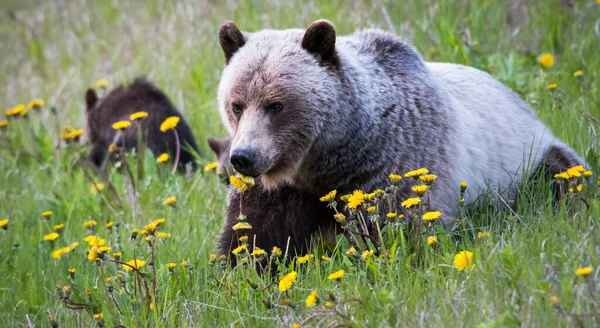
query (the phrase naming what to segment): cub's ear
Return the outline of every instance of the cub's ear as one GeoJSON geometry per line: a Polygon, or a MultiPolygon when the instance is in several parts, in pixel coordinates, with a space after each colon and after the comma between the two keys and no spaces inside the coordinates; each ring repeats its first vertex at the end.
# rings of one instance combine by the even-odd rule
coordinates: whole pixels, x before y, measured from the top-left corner
{"type": "Polygon", "coordinates": [[[310,53],[314,55],[318,55],[324,61],[334,63],[337,57],[335,50],[336,33],[333,24],[326,20],[321,19],[312,23],[306,30],[301,43],[302,47],[310,53]]]}
{"type": "Polygon", "coordinates": [[[235,24],[233,21],[227,21],[220,27],[218,35],[220,44],[223,50],[226,61],[226,64],[229,64],[231,58],[239,49],[245,45],[246,39],[244,35],[235,24]]]}
{"type": "Polygon", "coordinates": [[[85,98],[86,102],[86,110],[88,111],[92,109],[94,107],[98,100],[97,94],[96,94],[95,90],[90,88],[86,92],[85,98]]]}
{"type": "Polygon", "coordinates": [[[218,140],[212,137],[208,137],[208,139],[207,140],[210,147],[217,156],[217,157],[220,155],[222,147],[221,146],[221,142],[218,140]]]}

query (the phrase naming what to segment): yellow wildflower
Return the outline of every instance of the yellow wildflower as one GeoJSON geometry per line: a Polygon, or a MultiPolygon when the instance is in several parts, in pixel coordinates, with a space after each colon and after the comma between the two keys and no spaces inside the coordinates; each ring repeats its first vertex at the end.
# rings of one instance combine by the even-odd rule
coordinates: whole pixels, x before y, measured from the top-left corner
{"type": "Polygon", "coordinates": [[[548,84],[546,88],[549,90],[553,90],[557,88],[557,84],[555,83],[550,83],[552,84],[548,84]]]}
{"type": "MultiPolygon", "coordinates": [[[[291,328],[301,328],[301,325],[298,323],[293,323],[291,328]]],[[[600,0],[597,0],[599,1],[600,1],[600,0]]]]}
{"type": "Polygon", "coordinates": [[[554,179],[562,179],[567,180],[571,177],[569,173],[565,171],[554,175],[554,179]]]}
{"type": "Polygon", "coordinates": [[[59,234],[55,232],[48,234],[43,237],[44,240],[47,241],[53,242],[54,241],[59,237],[59,234]]]}
{"type": "Polygon", "coordinates": [[[328,276],[328,280],[338,280],[344,277],[345,272],[343,271],[345,270],[340,270],[333,273],[328,276]]]}
{"type": "Polygon", "coordinates": [[[231,175],[233,176],[230,176],[230,183],[231,183],[233,187],[241,191],[241,192],[245,192],[246,191],[253,186],[254,186],[254,181],[251,177],[247,177],[241,176],[239,177],[231,175]]]}
{"type": "Polygon", "coordinates": [[[592,267],[586,267],[582,268],[578,268],[575,273],[576,273],[577,276],[582,276],[584,277],[590,275],[593,271],[592,267]]]}
{"type": "Polygon", "coordinates": [[[375,252],[371,250],[367,250],[362,253],[362,257],[364,260],[368,260],[368,259],[373,257],[374,253],[375,252]]]}
{"type": "Polygon", "coordinates": [[[143,119],[147,117],[148,115],[148,113],[144,111],[139,111],[130,115],[130,120],[132,121],[140,119],[143,119]]]}
{"type": "Polygon", "coordinates": [[[94,319],[97,321],[101,321],[103,319],[103,315],[100,313],[98,314],[94,314],[94,319]]]}
{"type": "Polygon", "coordinates": [[[352,209],[355,209],[363,203],[364,203],[365,199],[365,195],[362,191],[358,190],[355,190],[351,195],[348,200],[348,207],[352,209]]]}
{"type": "Polygon", "coordinates": [[[383,197],[385,195],[385,191],[381,189],[377,189],[372,193],[376,194],[374,195],[378,197],[383,197]]]}
{"type": "Polygon", "coordinates": [[[320,198],[320,201],[323,202],[330,202],[334,200],[337,194],[337,190],[332,190],[326,195],[320,198]]]}
{"type": "Polygon", "coordinates": [[[8,120],[0,120],[0,128],[5,127],[8,125],[8,120]]]}
{"type": "Polygon", "coordinates": [[[419,185],[412,187],[412,190],[419,196],[423,196],[428,189],[428,186],[426,185],[419,185]]]}
{"type": "Polygon", "coordinates": [[[345,215],[341,213],[336,213],[338,214],[334,214],[334,217],[335,221],[341,224],[345,224],[345,219],[346,219],[345,215]]]}
{"type": "Polygon", "coordinates": [[[376,206],[371,206],[367,208],[367,212],[372,214],[376,212],[376,206]]]}
{"type": "Polygon", "coordinates": [[[400,175],[396,174],[389,174],[389,178],[393,184],[395,184],[399,183],[402,178],[400,175]]]}
{"type": "Polygon", "coordinates": [[[176,268],[176,263],[171,263],[173,262],[169,263],[165,266],[168,268],[172,270],[176,268]]]}
{"type": "Polygon", "coordinates": [[[245,244],[243,244],[239,246],[233,250],[232,249],[232,254],[236,255],[243,251],[247,249],[245,244]]]}
{"type": "Polygon", "coordinates": [[[585,170],[585,169],[582,165],[578,165],[572,167],[567,170],[567,173],[574,177],[580,177],[581,175],[585,170]]]}
{"type": "Polygon", "coordinates": [[[429,236],[427,239],[427,244],[430,246],[434,246],[438,244],[438,240],[437,236],[429,236]]]}
{"type": "Polygon", "coordinates": [[[275,246],[272,249],[271,254],[277,257],[280,257],[282,255],[282,251],[279,247],[275,246]]]}
{"type": "Polygon", "coordinates": [[[253,251],[250,255],[256,257],[266,254],[266,253],[263,249],[256,247],[255,247],[253,251]]]}
{"type": "Polygon", "coordinates": [[[463,205],[464,203],[464,199],[460,198],[462,199],[458,199],[460,200],[458,201],[460,205],[463,205]]]}
{"type": "Polygon", "coordinates": [[[401,206],[408,208],[410,208],[421,203],[421,199],[419,198],[408,198],[408,199],[401,203],[401,206]]]}
{"type": "Polygon", "coordinates": [[[473,256],[472,252],[468,251],[462,251],[455,255],[454,260],[454,267],[460,271],[464,270],[465,269],[470,269],[474,267],[472,258],[473,256]]]}
{"type": "Polygon", "coordinates": [[[159,163],[163,163],[167,161],[168,161],[169,157],[169,154],[167,153],[162,153],[161,155],[157,157],[156,162],[159,163]]]}
{"type": "Polygon", "coordinates": [[[156,235],[157,238],[162,239],[168,239],[172,237],[172,234],[167,232],[158,232],[156,235]]]}
{"type": "Polygon", "coordinates": [[[482,231],[483,232],[478,232],[477,237],[478,239],[482,239],[487,238],[489,237],[489,233],[488,232],[482,231]]]}
{"type": "Polygon", "coordinates": [[[330,309],[334,307],[334,304],[330,301],[326,301],[324,304],[326,308],[330,308],[330,309]]]}
{"type": "Polygon", "coordinates": [[[323,261],[331,261],[331,258],[327,256],[323,255],[321,257],[322,262],[323,261]]]}
{"type": "Polygon", "coordinates": [[[204,167],[204,171],[206,172],[216,169],[218,165],[218,162],[213,162],[209,164],[208,164],[204,167]]]}
{"type": "Polygon", "coordinates": [[[9,220],[7,219],[2,219],[4,220],[0,220],[0,228],[2,228],[4,230],[8,230],[8,226],[9,220]]]}
{"type": "Polygon", "coordinates": [[[163,205],[174,205],[176,202],[176,197],[172,196],[170,197],[168,197],[164,202],[163,200],[163,205]]]}
{"type": "Polygon", "coordinates": [[[61,257],[65,254],[64,249],[65,248],[59,248],[51,253],[51,257],[55,259],[59,259],[61,257]]]}
{"type": "Polygon", "coordinates": [[[386,217],[391,220],[396,218],[397,216],[395,212],[390,212],[386,214],[386,217]]]}
{"type": "Polygon", "coordinates": [[[114,152],[117,148],[118,147],[114,144],[110,144],[108,147],[109,152],[114,152]]]}
{"type": "Polygon", "coordinates": [[[131,126],[131,122],[129,121],[119,121],[112,124],[112,128],[116,130],[123,130],[131,126]]]}
{"type": "Polygon", "coordinates": [[[100,79],[96,81],[94,85],[95,88],[107,88],[109,86],[109,82],[105,79],[100,79]]]}
{"type": "Polygon", "coordinates": [[[44,211],[43,213],[42,211],[42,216],[44,217],[48,217],[52,216],[53,212],[51,211],[44,211]]]}
{"type": "Polygon", "coordinates": [[[461,192],[463,192],[467,189],[468,185],[466,181],[465,183],[464,181],[460,183],[460,188],[461,192]]]}
{"type": "Polygon", "coordinates": [[[182,267],[189,267],[190,263],[190,259],[188,258],[183,258],[181,264],[182,267]]]}
{"type": "Polygon", "coordinates": [[[163,121],[160,127],[160,130],[163,132],[174,129],[176,127],[180,120],[180,118],[176,116],[172,116],[170,117],[169,117],[163,121]]]}
{"type": "Polygon", "coordinates": [[[248,241],[248,236],[246,235],[242,236],[239,238],[240,243],[241,242],[244,243],[248,241]]]}
{"type": "Polygon", "coordinates": [[[573,75],[573,76],[578,78],[582,76],[583,74],[584,73],[580,70],[578,70],[574,72],[573,75]]]}
{"type": "Polygon", "coordinates": [[[364,195],[364,200],[366,201],[370,201],[375,195],[375,193],[367,193],[365,194],[364,195]]]}
{"type": "Polygon", "coordinates": [[[297,261],[298,264],[302,264],[307,263],[310,259],[311,258],[309,254],[305,254],[307,255],[298,258],[297,261]]]}
{"type": "Polygon", "coordinates": [[[434,174],[428,174],[420,176],[419,175],[419,179],[425,183],[427,184],[431,184],[432,183],[436,180],[437,176],[434,174]]]}
{"type": "Polygon", "coordinates": [[[589,177],[592,176],[593,172],[588,170],[584,170],[586,171],[583,171],[582,175],[585,177],[589,177]]]}
{"type": "Polygon", "coordinates": [[[7,117],[14,116],[21,114],[22,112],[26,110],[24,105],[22,104],[20,104],[7,111],[5,113],[7,117]]]}
{"type": "Polygon", "coordinates": [[[62,232],[63,228],[64,230],[65,225],[63,224],[58,224],[53,227],[53,230],[58,233],[62,232]]]}
{"type": "Polygon", "coordinates": [[[114,259],[119,260],[120,260],[121,256],[122,256],[122,252],[117,252],[113,253],[113,255],[114,259]]]}
{"type": "Polygon", "coordinates": [[[98,223],[94,220],[89,220],[84,222],[84,227],[88,228],[89,229],[95,227],[97,224],[98,223]]]}
{"type": "Polygon", "coordinates": [[[37,99],[30,101],[27,106],[27,107],[29,110],[33,110],[38,108],[44,106],[44,100],[40,99],[37,99]]]}
{"type": "Polygon", "coordinates": [[[232,230],[237,231],[237,230],[252,229],[252,227],[249,223],[245,222],[240,222],[236,224],[232,227],[232,230]]]}
{"type": "Polygon", "coordinates": [[[548,301],[553,304],[556,305],[560,303],[560,299],[557,296],[553,295],[548,298],[548,301]]]}
{"type": "Polygon", "coordinates": [[[318,301],[318,299],[317,292],[313,290],[309,295],[306,300],[305,302],[307,307],[312,307],[316,305],[318,301]]]}
{"type": "Polygon", "coordinates": [[[128,271],[132,271],[133,270],[130,266],[133,266],[134,267],[138,269],[141,269],[146,263],[146,261],[138,259],[136,259],[128,262],[126,262],[129,266],[126,265],[122,265],[124,270],[128,271]]]}
{"type": "Polygon", "coordinates": [[[285,292],[291,288],[297,277],[297,272],[293,271],[282,277],[278,285],[280,292],[285,292]]]}
{"type": "Polygon", "coordinates": [[[554,58],[551,54],[547,53],[545,53],[541,55],[538,60],[540,64],[542,64],[544,67],[549,68],[553,66],[554,64],[554,58]]]}
{"type": "Polygon", "coordinates": [[[210,254],[209,257],[211,261],[215,261],[217,259],[217,255],[215,254],[210,254]]]}
{"type": "Polygon", "coordinates": [[[346,252],[346,254],[351,256],[355,256],[357,252],[355,248],[352,245],[346,252]]]}
{"type": "Polygon", "coordinates": [[[429,172],[428,169],[424,168],[421,168],[419,169],[407,172],[404,176],[407,178],[416,178],[429,172]]]}
{"type": "Polygon", "coordinates": [[[427,212],[423,215],[422,219],[426,221],[433,221],[437,219],[442,216],[441,212],[437,211],[430,211],[432,212],[427,212]]]}
{"type": "Polygon", "coordinates": [[[102,183],[92,183],[91,187],[93,191],[96,191],[101,192],[104,188],[104,184],[102,183]]]}
{"type": "Polygon", "coordinates": [[[106,225],[105,227],[110,230],[114,226],[114,222],[113,221],[109,221],[106,225]]]}

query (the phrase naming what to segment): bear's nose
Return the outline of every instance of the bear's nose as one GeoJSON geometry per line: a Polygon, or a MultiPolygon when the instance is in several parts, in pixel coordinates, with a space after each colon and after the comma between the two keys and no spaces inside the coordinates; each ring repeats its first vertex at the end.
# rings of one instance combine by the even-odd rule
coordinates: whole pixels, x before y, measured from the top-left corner
{"type": "Polygon", "coordinates": [[[231,154],[230,159],[231,163],[237,172],[241,173],[241,174],[250,176],[253,170],[255,162],[255,154],[253,150],[249,149],[235,149],[231,154]]]}

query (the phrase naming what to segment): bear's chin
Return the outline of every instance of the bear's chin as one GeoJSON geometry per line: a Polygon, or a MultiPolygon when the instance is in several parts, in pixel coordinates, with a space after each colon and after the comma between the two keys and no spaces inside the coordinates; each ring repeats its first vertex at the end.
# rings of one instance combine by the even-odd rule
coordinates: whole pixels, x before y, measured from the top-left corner
{"type": "Polygon", "coordinates": [[[264,189],[269,190],[273,190],[284,185],[293,185],[294,179],[294,170],[278,170],[276,171],[269,171],[264,173],[260,175],[262,185],[264,189]]]}

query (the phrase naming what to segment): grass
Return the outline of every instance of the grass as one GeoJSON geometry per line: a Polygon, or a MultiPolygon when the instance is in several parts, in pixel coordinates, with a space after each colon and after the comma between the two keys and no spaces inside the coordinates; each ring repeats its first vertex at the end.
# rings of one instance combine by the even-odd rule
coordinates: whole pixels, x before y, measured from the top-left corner
{"type": "MultiPolygon", "coordinates": [[[[96,175],[85,176],[78,158],[87,152],[86,145],[57,145],[62,125],[84,128],[84,92],[96,79],[105,78],[115,85],[144,74],[164,89],[188,120],[201,147],[204,165],[213,159],[205,141],[207,136],[225,136],[216,107],[216,89],[224,62],[216,37],[219,24],[231,18],[244,30],[302,27],[321,17],[333,21],[340,36],[370,25],[393,30],[416,46],[426,60],[461,63],[485,70],[520,94],[554,133],[584,156],[595,172],[599,169],[600,69],[599,5],[593,0],[577,1],[572,9],[561,8],[558,1],[528,1],[528,18],[511,27],[507,22],[507,5],[502,1],[407,1],[401,4],[387,1],[326,2],[231,1],[218,5],[211,1],[177,2],[154,0],[142,2],[102,1],[5,1],[0,26],[0,52],[4,74],[0,76],[0,105],[8,109],[37,97],[45,100],[47,106],[30,113],[27,120],[12,120],[0,136],[0,217],[9,219],[8,229],[0,233],[0,326],[50,326],[49,316],[61,326],[290,326],[296,322],[308,326],[322,325],[375,326],[599,326],[600,318],[567,315],[599,312],[600,247],[598,186],[587,184],[581,196],[589,205],[588,209],[580,200],[562,204],[553,212],[547,185],[524,187],[514,211],[481,210],[468,214],[465,226],[451,238],[440,232],[438,248],[427,248],[422,267],[411,265],[412,255],[401,241],[389,246],[390,256],[367,261],[346,254],[347,247],[342,238],[333,252],[315,244],[315,263],[282,265],[277,277],[259,276],[251,266],[231,268],[209,260],[223,221],[226,189],[214,175],[200,172],[191,177],[172,176],[167,167],[146,156],[145,179],[138,182],[135,196],[126,175],[113,170],[109,178],[123,202],[121,206],[109,192],[108,184],[96,175]],[[141,229],[155,218],[167,218],[161,230],[173,234],[170,239],[157,239],[155,264],[159,297],[149,310],[140,291],[135,295],[135,275],[106,260],[100,267],[87,260],[83,239],[89,232],[83,221],[97,220],[96,232],[128,262],[135,255],[149,262],[150,256],[145,240],[128,241],[133,229],[141,229]],[[452,267],[454,255],[463,249],[473,251],[475,269],[460,272],[452,267]],[[293,267],[299,272],[295,286],[285,293],[270,285],[293,267]],[[55,261],[50,252],[73,242],[81,243],[75,251],[55,261]],[[68,284],[71,302],[84,304],[90,309],[71,310],[59,296],[68,284]],[[53,246],[42,238],[60,223],[66,226],[53,246]],[[548,52],[557,60],[552,68],[545,68],[537,62],[538,55],[548,52]],[[315,289],[321,301],[316,307],[307,308],[304,300],[315,289]],[[577,267],[593,267],[593,273],[585,278],[574,275],[577,267]],[[105,183],[105,189],[99,193],[90,191],[91,180],[105,183]],[[342,269],[346,275],[338,282],[328,280],[329,274],[342,269]],[[175,208],[161,204],[169,195],[178,198],[175,208]],[[547,301],[554,294],[560,299],[560,306],[547,301]],[[165,264],[178,263],[172,276],[165,264]],[[326,251],[333,261],[322,261],[319,256],[326,251]],[[42,211],[54,212],[48,221],[42,217],[42,211]],[[489,238],[477,239],[481,231],[489,232],[489,238]],[[179,265],[183,258],[190,258],[188,267],[179,265]],[[578,80],[572,74],[579,69],[584,73],[578,80]],[[545,88],[552,83],[558,84],[554,92],[545,88]],[[76,269],[74,280],[69,277],[69,268],[76,269]],[[120,283],[116,275],[122,275],[127,291],[120,283]],[[103,227],[112,220],[112,233],[103,227]],[[95,320],[92,315],[102,313],[103,320],[95,320]],[[324,305],[332,301],[335,312],[324,305]]],[[[151,276],[148,263],[141,271],[151,276]]]]}

